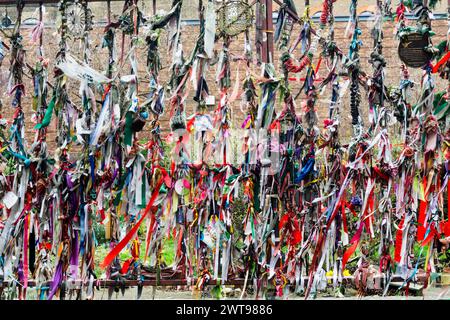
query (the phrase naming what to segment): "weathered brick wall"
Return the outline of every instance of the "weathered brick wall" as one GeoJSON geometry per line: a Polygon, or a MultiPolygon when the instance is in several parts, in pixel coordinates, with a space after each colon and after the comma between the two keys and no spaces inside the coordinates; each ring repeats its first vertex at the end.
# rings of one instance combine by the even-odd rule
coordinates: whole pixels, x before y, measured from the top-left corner
{"type": "MultiPolygon", "coordinates": [[[[385,38],[384,43],[384,54],[387,60],[386,75],[386,86],[398,86],[400,78],[400,61],[397,54],[397,47],[398,43],[393,34],[394,26],[393,22],[385,22],[384,27],[385,38]]],[[[96,28],[91,32],[89,39],[91,66],[98,70],[106,70],[107,62],[107,48],[101,48],[101,43],[103,32],[102,28],[96,28]]],[[[10,98],[6,93],[10,57],[7,54],[0,69],[0,83],[1,97],[3,104],[2,116],[10,120],[14,111],[10,104],[10,98]]],[[[372,71],[368,61],[372,48],[372,41],[370,37],[369,24],[361,22],[363,46],[361,50],[362,69],[371,75],[372,71]]],[[[25,76],[27,92],[24,101],[28,145],[32,142],[34,135],[31,105],[32,85],[31,78],[25,76]]],[[[44,52],[52,67],[58,46],[59,36],[54,28],[49,28],[44,31],[44,52]]],[[[182,35],[183,48],[187,57],[193,47],[198,37],[198,26],[184,25],[182,35]]],[[[139,75],[143,81],[139,88],[142,100],[148,91],[145,79],[148,79],[145,69],[146,54],[145,47],[143,46],[138,49],[139,75]]],[[[27,51],[26,58],[27,63],[31,65],[35,64],[37,45],[30,42],[30,35],[31,29],[25,27],[22,31],[24,39],[24,44],[27,51]]],[[[162,83],[169,79],[170,56],[167,52],[164,35],[161,40],[161,56],[163,68],[160,76],[162,83]]],[[[348,138],[350,131],[350,111],[347,94],[342,105],[342,132],[344,137],[348,138]]],[[[344,52],[348,52],[349,40],[343,37],[346,23],[337,23],[335,28],[337,44],[344,52]]],[[[433,28],[437,35],[433,39],[435,45],[446,38],[447,28],[447,22],[443,20],[433,22],[433,28]]],[[[327,89],[316,105],[321,122],[326,117],[328,110],[329,89],[327,89]]],[[[411,77],[417,84],[416,91],[410,101],[415,101],[419,95],[422,71],[419,69],[411,70],[411,77]]],[[[210,68],[207,79],[211,94],[215,94],[218,102],[218,91],[215,85],[215,66],[210,68]]],[[[233,41],[230,48],[233,55],[241,55],[243,51],[243,37],[241,36],[233,41]]],[[[239,106],[239,100],[233,104],[233,120],[234,126],[240,126],[243,116],[239,106]]],[[[83,45],[80,41],[71,41],[69,45],[72,54],[81,57],[83,45]]],[[[74,102],[79,102],[78,91],[79,83],[70,80],[71,92],[74,102]]],[[[196,91],[191,88],[187,104],[187,113],[191,114],[195,107],[195,103],[192,98],[196,91]]],[[[54,120],[48,131],[48,140],[50,148],[54,148],[55,125],[54,120]]],[[[361,108],[365,121],[367,121],[367,95],[362,88],[362,103],[361,108]]],[[[162,119],[162,128],[166,133],[169,127],[167,111],[162,119]]],[[[436,77],[436,86],[441,90],[445,88],[446,82],[436,77]]],[[[117,55],[120,55],[121,34],[118,34],[116,38],[117,55]]],[[[302,96],[296,100],[297,112],[301,113],[302,96]]],[[[299,83],[292,83],[292,91],[296,94],[300,87],[299,83]]],[[[319,71],[319,76],[324,76],[327,71],[323,63],[319,71]]],[[[126,56],[130,40],[126,37],[124,51],[126,56]]],[[[278,59],[280,55],[275,51],[275,66],[279,67],[278,59]]],[[[237,65],[233,63],[232,68],[233,83],[237,65]]],[[[245,73],[244,66],[241,66],[240,76],[242,80],[245,73]]],[[[293,39],[297,36],[299,31],[297,26],[293,33],[293,39]]],[[[259,74],[259,69],[253,63],[255,73],[259,74]]],[[[128,66],[123,69],[123,75],[130,70],[128,66]]],[[[220,50],[222,43],[216,43],[216,49],[220,50]]],[[[53,82],[53,78],[51,74],[48,81],[53,82]]],[[[25,68],[26,73],[30,75],[29,70],[25,68]]],[[[281,105],[277,103],[277,108],[281,109],[281,105]]],[[[166,112],[169,107],[166,103],[166,112]]]]}
{"type": "MultiPolygon", "coordinates": [[[[182,13],[184,19],[198,19],[198,11],[197,11],[199,0],[183,0],[182,13]]],[[[95,15],[96,21],[106,20],[106,16],[105,3],[93,2],[88,4],[95,15]]],[[[349,14],[349,10],[350,0],[337,0],[334,4],[334,12],[335,16],[345,16],[349,14]]],[[[376,0],[358,0],[358,13],[367,12],[375,12],[376,8],[376,0]]],[[[153,0],[139,0],[138,4],[146,16],[153,12],[153,0]]],[[[55,20],[57,15],[57,4],[45,4],[46,12],[46,18],[55,20]]],[[[323,0],[310,0],[310,13],[313,15],[322,10],[323,0]]],[[[157,10],[169,11],[173,0],[156,0],[156,4],[157,10]]],[[[436,13],[447,13],[447,1],[440,0],[433,11],[436,13]]],[[[23,18],[26,19],[32,16],[37,6],[36,4],[31,5],[27,4],[24,10],[23,18]]],[[[15,5],[3,6],[0,2],[0,14],[3,14],[4,8],[8,8],[8,15],[14,19],[16,18],[15,5]]],[[[120,12],[123,7],[124,1],[111,1],[111,9],[114,14],[120,12]]],[[[299,15],[302,15],[305,7],[305,0],[293,0],[299,15]]],[[[399,2],[398,0],[392,0],[391,7],[394,11],[399,2]]],[[[278,4],[273,0],[273,6],[274,10],[278,10],[278,4]]],[[[215,0],[218,6],[224,0],[215,0]]],[[[247,0],[248,3],[253,3],[253,0],[247,0]]]]}

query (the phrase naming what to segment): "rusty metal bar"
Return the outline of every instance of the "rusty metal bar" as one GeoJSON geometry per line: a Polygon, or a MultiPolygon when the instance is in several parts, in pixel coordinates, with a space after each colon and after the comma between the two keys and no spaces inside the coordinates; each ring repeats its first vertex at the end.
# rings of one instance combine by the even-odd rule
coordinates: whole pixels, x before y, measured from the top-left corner
{"type": "MultiPolygon", "coordinates": [[[[159,281],[155,279],[150,279],[141,281],[137,280],[129,280],[119,281],[108,279],[94,281],[94,286],[98,286],[102,288],[118,286],[123,285],[127,287],[132,287],[140,285],[145,286],[190,286],[195,285],[195,279],[189,281],[186,279],[160,279],[159,281]]],[[[220,285],[224,285],[243,286],[246,279],[238,278],[228,280],[223,283],[220,279],[214,280],[210,280],[207,285],[211,286],[220,285]]],[[[73,286],[78,287],[86,285],[88,281],[76,280],[68,280],[63,283],[69,286],[73,286]]],[[[381,275],[376,275],[371,278],[374,281],[380,281],[381,285],[386,279],[386,274],[379,274],[381,275]]],[[[426,281],[427,277],[425,273],[418,274],[416,283],[423,283],[426,281]]],[[[18,282],[14,280],[7,280],[0,283],[0,287],[8,287],[13,281],[23,286],[22,282],[18,282]]],[[[397,275],[392,275],[390,282],[402,282],[404,279],[397,275]]],[[[28,287],[36,287],[37,285],[36,280],[28,280],[28,287]]],[[[343,279],[354,283],[355,278],[354,276],[344,276],[343,279]]],[[[52,281],[48,281],[40,284],[43,287],[48,287],[52,285],[52,281]]],[[[246,284],[251,285],[253,281],[249,278],[246,284]]],[[[333,276],[326,276],[327,280],[333,280],[333,276]]],[[[308,280],[309,276],[302,276],[303,280],[308,280]]]]}
{"type": "MultiPolygon", "coordinates": [[[[98,286],[102,288],[119,286],[123,285],[126,287],[132,287],[140,285],[145,286],[191,286],[196,284],[194,280],[190,282],[185,279],[163,279],[159,280],[159,281],[155,279],[139,281],[140,280],[129,280],[119,281],[109,279],[105,280],[100,280],[94,281],[94,286],[98,286]]],[[[211,280],[207,285],[211,286],[218,285],[226,285],[243,286],[245,281],[244,279],[231,279],[223,283],[219,280],[211,280]]],[[[64,282],[66,286],[78,287],[87,285],[88,281],[76,280],[69,280],[64,282]]],[[[0,287],[7,287],[14,282],[11,280],[0,282],[0,287]]],[[[27,284],[28,287],[36,287],[37,285],[36,280],[29,280],[27,284]]],[[[41,287],[51,287],[53,281],[47,281],[40,284],[41,287]]],[[[13,281],[23,286],[23,282],[13,281]]]]}
{"type": "MultiPolygon", "coordinates": [[[[293,19],[297,22],[301,21],[300,20],[300,19],[295,12],[292,11],[289,7],[285,7],[286,10],[293,19]]],[[[279,0],[272,0],[280,6],[281,6],[284,4],[279,0]]]]}
{"type": "Polygon", "coordinates": [[[273,4],[272,0],[256,0],[256,33],[255,42],[257,54],[260,55],[261,62],[266,63],[273,62],[273,55],[274,51],[273,40],[273,4]]]}
{"type": "Polygon", "coordinates": [[[273,4],[272,0],[266,0],[266,34],[267,56],[267,60],[269,63],[273,63],[274,55],[273,32],[274,34],[273,25],[273,4]]]}
{"type": "Polygon", "coordinates": [[[258,63],[263,62],[267,62],[267,56],[264,30],[266,26],[266,22],[265,21],[266,17],[265,12],[265,0],[257,0],[256,5],[256,15],[255,28],[256,26],[255,43],[256,51],[258,58],[258,63]]]}

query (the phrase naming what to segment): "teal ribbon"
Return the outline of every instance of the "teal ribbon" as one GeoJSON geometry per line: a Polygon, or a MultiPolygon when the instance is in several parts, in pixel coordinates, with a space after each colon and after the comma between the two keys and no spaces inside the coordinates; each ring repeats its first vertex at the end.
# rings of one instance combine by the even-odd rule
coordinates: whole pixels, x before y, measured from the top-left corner
{"type": "Polygon", "coordinates": [[[55,96],[53,96],[51,101],[46,110],[46,112],[43,119],[42,118],[42,122],[35,125],[34,129],[37,129],[35,130],[41,129],[48,126],[50,124],[53,112],[55,105],[55,96]]]}

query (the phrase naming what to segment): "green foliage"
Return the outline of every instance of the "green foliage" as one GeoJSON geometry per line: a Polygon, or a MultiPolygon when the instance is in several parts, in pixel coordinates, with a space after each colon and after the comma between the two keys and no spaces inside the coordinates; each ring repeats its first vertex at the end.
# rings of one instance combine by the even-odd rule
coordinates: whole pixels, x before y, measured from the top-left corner
{"type": "Polygon", "coordinates": [[[93,228],[96,240],[97,240],[98,245],[101,245],[106,243],[105,234],[105,228],[102,224],[95,220],[93,222],[93,228]]]}
{"type": "Polygon", "coordinates": [[[166,238],[163,240],[162,249],[162,262],[163,262],[167,265],[171,265],[174,261],[175,252],[174,247],[174,242],[173,238],[166,238]]]}
{"type": "Polygon", "coordinates": [[[243,235],[244,230],[243,229],[243,221],[245,217],[247,211],[248,205],[244,200],[241,194],[239,197],[234,199],[232,206],[233,216],[233,227],[236,234],[237,235],[243,235]]]}
{"type": "MultiPolygon", "coordinates": [[[[94,261],[96,266],[94,271],[98,277],[105,271],[99,268],[99,265],[107,255],[110,251],[109,246],[109,242],[105,240],[104,235],[104,226],[98,223],[94,223],[94,231],[97,238],[99,244],[96,249],[95,253],[95,257],[94,261]]],[[[174,249],[174,240],[171,238],[164,238],[162,242],[162,261],[166,266],[171,265],[174,261],[175,250],[174,249]]],[[[140,260],[144,262],[145,254],[145,236],[146,230],[145,226],[139,229],[138,234],[140,241],[140,260]]],[[[132,256],[127,246],[119,255],[119,259],[121,263],[133,257],[132,256]]]]}
{"type": "MultiPolygon", "coordinates": [[[[436,5],[442,0],[429,0],[428,5],[429,8],[431,9],[435,9],[436,5]]],[[[413,0],[404,0],[403,3],[407,8],[412,9],[413,9],[413,0]]]]}
{"type": "Polygon", "coordinates": [[[223,297],[223,293],[222,286],[220,285],[216,285],[218,286],[214,286],[211,290],[211,296],[217,299],[221,299],[223,297]]]}
{"type": "Polygon", "coordinates": [[[95,266],[94,273],[99,277],[101,276],[104,271],[105,270],[100,269],[99,265],[104,259],[108,253],[109,251],[108,245],[105,243],[96,247],[95,252],[94,260],[95,266]]]}

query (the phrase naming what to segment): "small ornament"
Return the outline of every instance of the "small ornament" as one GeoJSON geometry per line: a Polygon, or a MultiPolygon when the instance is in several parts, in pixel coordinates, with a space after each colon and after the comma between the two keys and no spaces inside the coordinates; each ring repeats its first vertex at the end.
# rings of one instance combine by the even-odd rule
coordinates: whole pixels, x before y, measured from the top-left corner
{"type": "Polygon", "coordinates": [[[12,25],[12,21],[10,17],[9,17],[7,13],[4,14],[6,15],[2,18],[1,23],[2,28],[7,28],[11,26],[12,25]]]}
{"type": "Polygon", "coordinates": [[[247,3],[240,1],[229,1],[224,4],[218,9],[217,18],[217,22],[219,34],[229,36],[235,36],[245,31],[253,25],[253,13],[251,7],[247,3]]]}
{"type": "Polygon", "coordinates": [[[84,37],[85,31],[92,30],[93,24],[93,15],[91,9],[85,4],[76,1],[74,2],[69,2],[66,8],[67,26],[67,30],[70,35],[76,39],[80,39],[84,37]]]}

